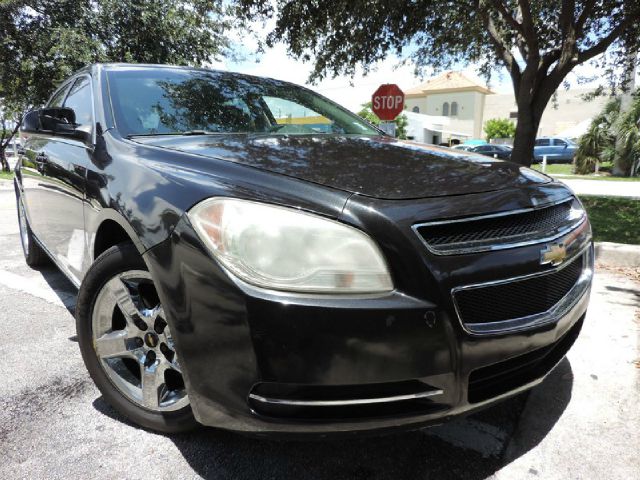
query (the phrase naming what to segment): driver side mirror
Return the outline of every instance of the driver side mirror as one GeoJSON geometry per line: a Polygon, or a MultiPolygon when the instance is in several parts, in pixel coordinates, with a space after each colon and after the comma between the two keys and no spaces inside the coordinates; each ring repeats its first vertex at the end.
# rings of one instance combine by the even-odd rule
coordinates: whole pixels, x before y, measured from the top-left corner
{"type": "Polygon", "coordinates": [[[75,123],[76,118],[75,113],[72,108],[44,108],[31,111],[26,114],[23,120],[20,130],[25,133],[48,133],[73,138],[88,143],[91,139],[91,134],[81,126],[75,123]]]}

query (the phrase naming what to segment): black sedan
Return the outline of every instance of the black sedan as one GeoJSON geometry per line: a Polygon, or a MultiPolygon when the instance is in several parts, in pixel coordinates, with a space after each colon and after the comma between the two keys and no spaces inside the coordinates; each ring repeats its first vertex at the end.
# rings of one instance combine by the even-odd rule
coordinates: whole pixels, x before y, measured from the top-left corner
{"type": "Polygon", "coordinates": [[[508,146],[492,144],[487,144],[483,145],[472,146],[465,151],[476,153],[490,157],[505,160],[510,160],[511,158],[512,149],[508,146]]]}
{"type": "Polygon", "coordinates": [[[527,168],[483,156],[394,140],[334,103],[306,89],[285,82],[230,73],[186,68],[121,64],[90,66],[63,82],[45,107],[26,114],[21,130],[24,148],[16,168],[15,186],[23,249],[28,265],[35,267],[51,259],[79,289],[76,314],[79,345],[88,371],[108,402],[138,425],[161,431],[184,431],[201,424],[261,434],[314,434],[416,428],[482,407],[538,384],[561,359],[578,335],[588,305],[593,259],[590,225],[579,201],[560,183],[527,168]]]}

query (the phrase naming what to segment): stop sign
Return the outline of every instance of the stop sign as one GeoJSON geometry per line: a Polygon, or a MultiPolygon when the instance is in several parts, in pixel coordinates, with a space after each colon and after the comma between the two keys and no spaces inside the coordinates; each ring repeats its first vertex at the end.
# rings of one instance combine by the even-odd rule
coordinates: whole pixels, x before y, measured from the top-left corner
{"type": "Polygon", "coordinates": [[[396,84],[383,84],[374,93],[372,97],[372,110],[381,120],[388,121],[394,120],[402,111],[404,107],[404,94],[396,84]]]}

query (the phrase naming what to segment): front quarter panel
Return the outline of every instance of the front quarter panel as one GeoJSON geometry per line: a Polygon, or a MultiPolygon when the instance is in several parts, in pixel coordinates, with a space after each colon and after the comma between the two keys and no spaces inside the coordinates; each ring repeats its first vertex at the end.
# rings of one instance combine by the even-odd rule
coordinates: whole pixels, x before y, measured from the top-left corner
{"type": "Polygon", "coordinates": [[[168,237],[183,214],[191,207],[203,199],[214,196],[226,196],[244,198],[303,209],[332,218],[338,218],[349,194],[282,176],[219,160],[146,146],[120,138],[115,132],[110,131],[98,136],[91,167],[87,174],[87,195],[86,228],[91,246],[95,240],[95,235],[101,223],[107,219],[116,220],[127,232],[142,252],[162,242],[168,237]]]}

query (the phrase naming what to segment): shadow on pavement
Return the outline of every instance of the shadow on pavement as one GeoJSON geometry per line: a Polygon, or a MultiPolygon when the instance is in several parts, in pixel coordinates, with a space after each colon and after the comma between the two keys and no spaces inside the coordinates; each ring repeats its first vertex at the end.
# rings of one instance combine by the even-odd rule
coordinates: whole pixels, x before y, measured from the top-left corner
{"type": "Polygon", "coordinates": [[[57,267],[52,264],[39,268],[38,270],[51,289],[60,299],[72,316],[75,314],[75,306],[77,293],[77,289],[57,267]]]}
{"type": "MultiPolygon", "coordinates": [[[[169,436],[189,464],[197,474],[205,478],[255,479],[260,478],[295,479],[309,478],[318,479],[484,479],[537,445],[552,428],[565,409],[571,397],[573,375],[569,361],[565,358],[537,389],[550,389],[552,401],[546,405],[544,411],[530,411],[526,409],[527,394],[518,396],[476,414],[430,429],[385,436],[314,441],[282,441],[254,438],[206,427],[194,433],[169,436]],[[518,426],[523,411],[537,419],[534,430],[520,431],[518,426]],[[478,442],[497,442],[499,449],[491,454],[478,442]],[[497,432],[495,438],[485,432],[497,432]]],[[[102,413],[119,421],[126,421],[99,397],[94,402],[94,407],[102,413]]]]}

